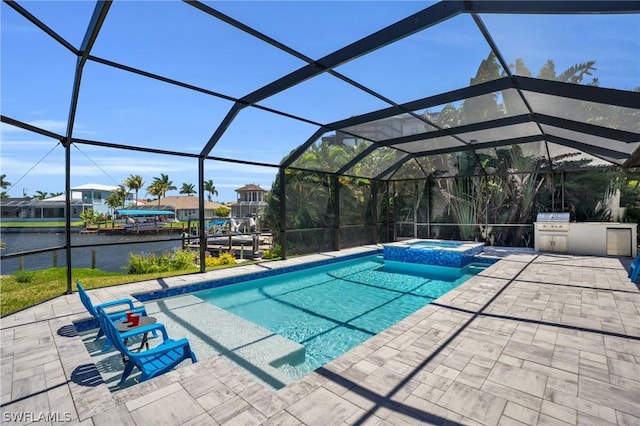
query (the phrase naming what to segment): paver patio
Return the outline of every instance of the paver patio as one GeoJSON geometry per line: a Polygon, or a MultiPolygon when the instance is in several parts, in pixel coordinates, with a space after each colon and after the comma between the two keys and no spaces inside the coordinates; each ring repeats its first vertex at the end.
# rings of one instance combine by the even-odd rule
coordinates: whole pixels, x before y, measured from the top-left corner
{"type": "MultiPolygon", "coordinates": [[[[176,425],[271,425],[412,424],[519,425],[547,424],[640,425],[640,290],[627,278],[626,259],[527,253],[509,255],[444,296],[305,377],[277,391],[262,385],[234,364],[220,356],[200,360],[149,381],[110,393],[71,323],[87,316],[76,294],[66,295],[1,319],[1,382],[2,420],[5,424],[176,425]]],[[[298,258],[284,261],[89,291],[96,303],[142,292],[189,284],[239,273],[256,271],[372,249],[367,247],[298,258]]]]}

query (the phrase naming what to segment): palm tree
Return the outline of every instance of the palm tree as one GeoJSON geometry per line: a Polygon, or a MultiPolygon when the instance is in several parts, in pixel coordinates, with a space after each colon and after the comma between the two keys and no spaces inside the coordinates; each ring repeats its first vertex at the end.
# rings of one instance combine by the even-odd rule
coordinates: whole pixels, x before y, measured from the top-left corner
{"type": "Polygon", "coordinates": [[[137,203],[139,190],[144,186],[144,182],[142,176],[136,175],[131,174],[123,183],[129,190],[133,190],[135,193],[135,197],[134,204],[137,210],[137,203]]]}
{"type": "MultiPolygon", "coordinates": [[[[6,174],[2,174],[1,176],[0,174],[0,188],[4,190],[5,189],[6,189],[12,185],[12,183],[5,180],[6,176],[6,174]]],[[[0,193],[0,198],[8,198],[8,194],[5,190],[0,193]]]]}
{"type": "Polygon", "coordinates": [[[160,199],[162,195],[162,189],[158,181],[153,181],[147,188],[147,194],[157,198],[158,202],[158,208],[160,205],[160,199]]]}
{"type": "Polygon", "coordinates": [[[161,173],[161,177],[155,177],[153,181],[147,188],[147,192],[150,194],[158,197],[158,208],[160,205],[160,201],[161,197],[165,196],[168,191],[177,189],[169,179],[168,175],[161,173]]]}
{"type": "Polygon", "coordinates": [[[119,185],[116,189],[112,191],[105,201],[109,200],[108,206],[115,208],[120,207],[125,207],[126,198],[128,194],[127,188],[123,185],[119,185]]]}
{"type": "Polygon", "coordinates": [[[43,200],[47,198],[48,194],[46,191],[36,191],[36,194],[32,197],[38,200],[43,200]]]}
{"type": "Polygon", "coordinates": [[[213,180],[209,179],[209,180],[203,182],[204,184],[204,190],[208,192],[208,201],[210,202],[212,201],[212,197],[215,193],[216,197],[218,194],[218,192],[214,184],[213,180]]]}
{"type": "Polygon", "coordinates": [[[122,205],[122,201],[120,197],[116,191],[112,191],[110,195],[105,198],[105,203],[107,206],[115,211],[116,209],[122,205]]]}
{"type": "Polygon", "coordinates": [[[183,183],[181,188],[179,192],[181,194],[185,194],[189,196],[194,195],[197,193],[194,184],[188,183],[183,183]]]}
{"type": "Polygon", "coordinates": [[[0,174],[0,188],[3,189],[7,189],[10,185],[11,187],[12,183],[8,181],[5,180],[6,176],[6,174],[2,174],[1,176],[0,174]]]}

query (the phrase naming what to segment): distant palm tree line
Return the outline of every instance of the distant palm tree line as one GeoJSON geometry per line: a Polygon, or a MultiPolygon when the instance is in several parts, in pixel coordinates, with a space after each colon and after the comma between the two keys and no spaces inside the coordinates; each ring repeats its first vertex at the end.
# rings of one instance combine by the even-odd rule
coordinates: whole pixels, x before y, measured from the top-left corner
{"type": "MultiPolygon", "coordinates": [[[[134,205],[137,209],[137,201],[139,197],[139,191],[144,188],[144,181],[142,176],[131,174],[114,190],[110,194],[105,200],[105,204],[114,209],[121,207],[125,207],[126,199],[132,190],[135,194],[134,205]]],[[[166,196],[167,192],[178,189],[173,184],[168,175],[161,173],[159,177],[154,177],[152,183],[145,188],[147,194],[157,198],[159,207],[161,198],[166,196]]],[[[213,195],[219,195],[212,179],[204,181],[204,189],[208,194],[208,201],[211,202],[213,195]]],[[[0,174],[0,187],[3,191],[0,194],[0,198],[8,198],[9,196],[5,190],[13,184],[6,180],[6,174],[0,174]]],[[[198,194],[193,183],[183,183],[179,193],[190,196],[198,194]]],[[[50,193],[43,191],[36,191],[32,198],[40,200],[61,195],[64,192],[50,193]]]]}
{"type": "MultiPolygon", "coordinates": [[[[124,206],[126,198],[131,191],[135,191],[135,197],[134,204],[137,209],[137,203],[139,191],[144,188],[144,181],[142,176],[131,174],[118,188],[110,194],[106,201],[109,206],[113,208],[124,206]]],[[[157,199],[159,208],[161,202],[161,198],[166,196],[167,192],[178,189],[172,182],[167,174],[161,173],[159,177],[154,177],[152,182],[145,188],[147,194],[157,199]]],[[[197,195],[194,183],[182,183],[179,193],[189,196],[197,195]]],[[[208,200],[212,202],[212,194],[219,195],[215,187],[213,180],[210,179],[203,182],[205,191],[208,191],[208,200]]]]}

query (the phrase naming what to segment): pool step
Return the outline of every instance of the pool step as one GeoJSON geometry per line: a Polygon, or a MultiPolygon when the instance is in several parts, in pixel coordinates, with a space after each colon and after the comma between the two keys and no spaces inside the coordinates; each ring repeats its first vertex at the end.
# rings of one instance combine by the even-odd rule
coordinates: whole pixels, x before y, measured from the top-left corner
{"type": "Polygon", "coordinates": [[[155,317],[159,323],[164,323],[170,337],[174,338],[187,337],[196,356],[201,360],[218,355],[223,355],[241,366],[259,380],[278,390],[294,380],[277,368],[285,364],[296,365],[305,361],[306,350],[304,346],[275,333],[223,309],[208,303],[192,294],[145,303],[149,315],[155,317]]]}
{"type": "Polygon", "coordinates": [[[468,273],[469,272],[473,273],[484,270],[491,265],[487,264],[481,264],[473,263],[466,266],[465,269],[468,273]]]}

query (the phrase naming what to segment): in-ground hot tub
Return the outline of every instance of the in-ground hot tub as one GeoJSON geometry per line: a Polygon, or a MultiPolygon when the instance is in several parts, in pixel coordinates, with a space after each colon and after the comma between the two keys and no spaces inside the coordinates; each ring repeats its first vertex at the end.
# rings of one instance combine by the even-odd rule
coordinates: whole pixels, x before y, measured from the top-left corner
{"type": "Polygon", "coordinates": [[[383,256],[385,260],[422,264],[461,268],[465,267],[474,261],[474,257],[483,251],[484,243],[473,242],[469,241],[455,241],[428,239],[426,240],[412,240],[407,242],[387,244],[383,246],[383,256]]]}

